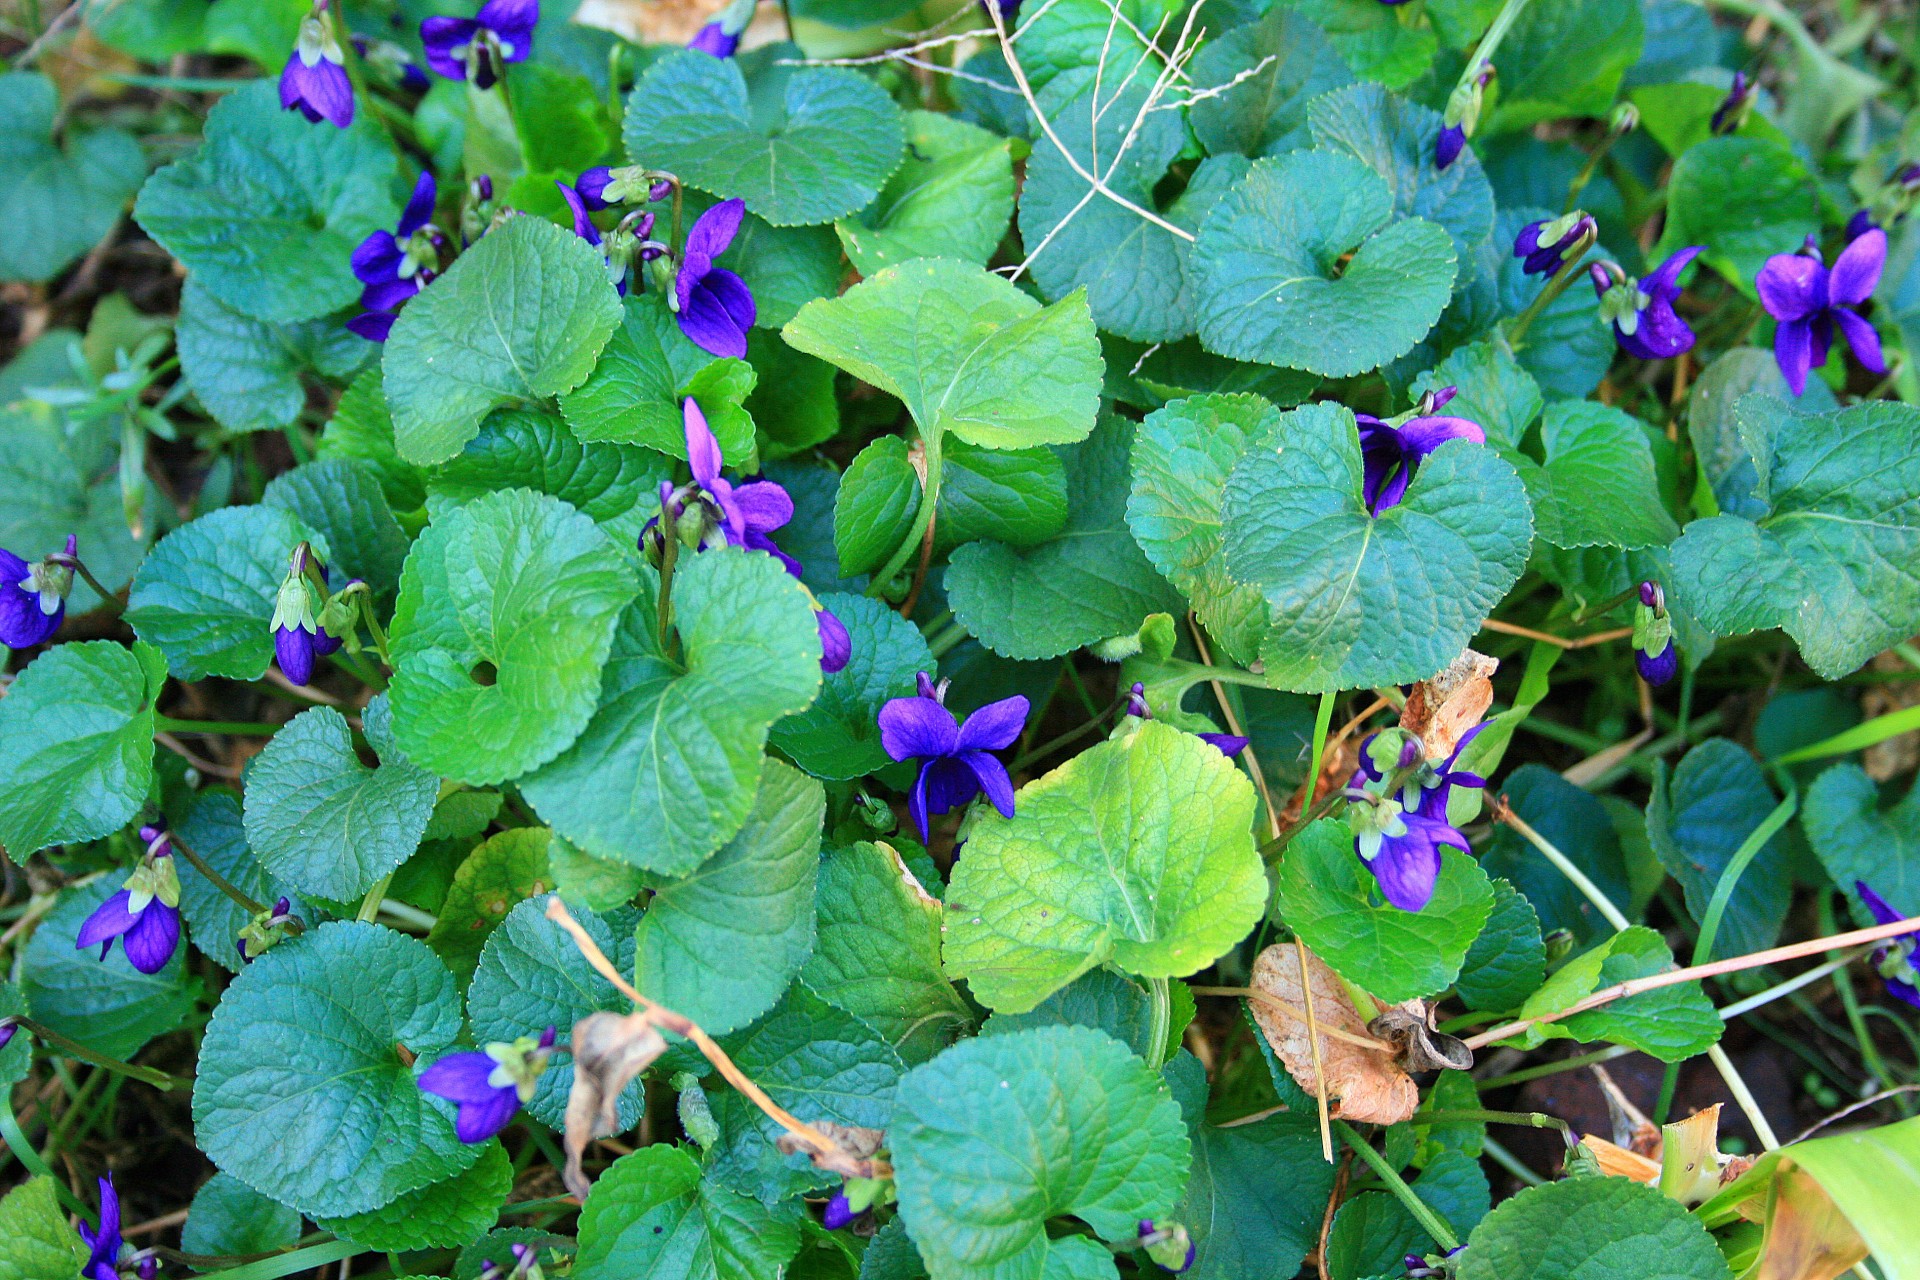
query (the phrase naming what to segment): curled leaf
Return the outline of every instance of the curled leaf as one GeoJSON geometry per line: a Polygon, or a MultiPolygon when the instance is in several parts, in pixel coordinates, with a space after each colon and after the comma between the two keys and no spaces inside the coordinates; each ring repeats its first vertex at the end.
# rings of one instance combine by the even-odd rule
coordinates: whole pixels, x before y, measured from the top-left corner
{"type": "Polygon", "coordinates": [[[1330,1116],[1378,1124],[1396,1124],[1413,1116],[1420,1098],[1413,1079],[1395,1064],[1388,1046],[1369,1048],[1368,1028],[1339,977],[1310,951],[1291,943],[1266,947],[1254,963],[1249,987],[1274,999],[1249,1001],[1253,1018],[1298,1085],[1310,1095],[1334,1100],[1330,1116]],[[1303,981],[1298,954],[1307,956],[1312,1012],[1321,1030],[1320,1058],[1327,1085],[1324,1095],[1305,1019],[1294,1012],[1305,1009],[1307,987],[1303,981]]]}
{"type": "Polygon", "coordinates": [[[1412,686],[1400,718],[1400,725],[1420,739],[1427,760],[1443,759],[1451,755],[1463,734],[1479,723],[1492,703],[1493,693],[1491,678],[1499,666],[1498,660],[1466,648],[1443,671],[1412,686]]]}
{"type": "Polygon", "coordinates": [[[1385,1009],[1367,1024],[1368,1031],[1375,1036],[1394,1045],[1398,1051],[1394,1062],[1409,1072],[1449,1069],[1470,1071],[1474,1062],[1473,1052],[1461,1039],[1435,1030],[1433,1005],[1425,999],[1414,999],[1385,1009]]]}
{"type": "Polygon", "coordinates": [[[886,1164],[873,1158],[885,1146],[885,1134],[883,1130],[841,1124],[826,1120],[811,1121],[811,1127],[833,1140],[838,1149],[820,1151],[804,1138],[791,1132],[783,1133],[775,1140],[776,1148],[783,1154],[806,1153],[817,1168],[849,1178],[872,1178],[890,1176],[891,1169],[886,1164]]]}
{"type": "Polygon", "coordinates": [[[646,1011],[624,1015],[600,1011],[576,1022],[573,1031],[574,1081],[566,1112],[565,1144],[567,1157],[564,1179],[569,1190],[584,1200],[591,1185],[583,1171],[581,1161],[586,1146],[593,1138],[610,1135],[618,1129],[617,1110],[619,1096],[628,1083],[666,1051],[666,1043],[646,1011]]]}

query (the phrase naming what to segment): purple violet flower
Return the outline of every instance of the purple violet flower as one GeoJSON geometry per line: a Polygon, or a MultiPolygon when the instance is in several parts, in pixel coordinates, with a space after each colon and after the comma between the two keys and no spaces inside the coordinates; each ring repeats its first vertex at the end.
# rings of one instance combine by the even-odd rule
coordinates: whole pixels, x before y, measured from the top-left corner
{"type": "Polygon", "coordinates": [[[851,1224],[859,1215],[851,1207],[844,1184],[835,1190],[824,1209],[823,1216],[823,1226],[830,1231],[841,1229],[851,1224]]]}
{"type": "MultiPolygon", "coordinates": [[[[1397,426],[1367,414],[1355,414],[1363,458],[1363,494],[1369,513],[1376,518],[1401,502],[1419,463],[1448,440],[1463,439],[1485,444],[1485,432],[1478,424],[1463,418],[1433,415],[1415,416],[1397,426]]],[[[1446,388],[1446,398],[1450,400],[1452,388],[1446,388]]]]}
{"type": "Polygon", "coordinates": [[[423,19],[420,32],[430,69],[444,77],[455,80],[471,78],[478,89],[489,89],[504,73],[504,64],[523,61],[528,57],[539,15],[538,0],[488,0],[472,19],[436,16],[423,19]]]}
{"type": "Polygon", "coordinates": [[[1692,348],[1696,336],[1671,306],[1682,291],[1676,278],[1703,249],[1692,245],[1668,257],[1654,272],[1637,282],[1614,267],[1610,270],[1596,262],[1589,271],[1601,303],[1601,320],[1612,325],[1620,349],[1635,357],[1648,360],[1674,357],[1692,348]]]}
{"type": "MultiPolygon", "coordinates": [[[[1137,1234],[1144,1250],[1151,1259],[1165,1269],[1176,1274],[1182,1273],[1192,1267],[1197,1251],[1186,1228],[1178,1223],[1157,1224],[1153,1219],[1142,1219],[1138,1221],[1137,1234]]],[[[1386,0],[1395,4],[1400,0],[1386,0]]]]}
{"type": "Polygon", "coordinates": [[[169,836],[161,829],[152,825],[140,827],[140,838],[147,843],[146,852],[119,892],[110,897],[90,914],[77,933],[75,949],[83,950],[99,944],[103,961],[117,938],[121,941],[128,960],[138,971],[150,975],[161,971],[172,957],[180,936],[179,912],[180,886],[172,860],[169,836]]]}
{"type": "Polygon", "coordinates": [[[18,1032],[18,1023],[15,1017],[0,1018],[0,1050],[4,1050],[18,1032]]]}
{"type": "Polygon", "coordinates": [[[282,109],[297,109],[311,122],[327,121],[344,130],[352,123],[355,107],[353,86],[344,66],[344,57],[325,14],[326,0],[321,0],[301,23],[296,46],[288,58],[278,83],[282,109]]]}
{"type": "MultiPolygon", "coordinates": [[[[1195,733],[1196,737],[1214,747],[1229,758],[1238,754],[1249,745],[1250,739],[1232,734],[1218,733],[1195,733]]],[[[1135,682],[1129,689],[1126,714],[1141,719],[1151,719],[1151,710],[1145,695],[1145,685],[1141,682],[1135,682]]]]}
{"type": "Polygon", "coordinates": [[[737,50],[742,36],[754,16],[758,0],[733,0],[712,20],[703,25],[685,47],[691,50],[697,50],[722,59],[732,57],[737,50]]]}
{"type": "MultiPolygon", "coordinates": [[[[664,247],[647,239],[656,221],[652,212],[630,214],[609,235],[603,236],[588,215],[595,206],[579,191],[556,179],[555,184],[571,211],[575,234],[591,245],[602,250],[610,279],[620,296],[627,296],[632,266],[634,260],[649,261],[661,255],[664,247]]],[[[603,201],[597,207],[610,207],[603,201]]],[[[606,183],[599,188],[604,192],[606,183]]]]}
{"type": "Polygon", "coordinates": [[[371,341],[385,342],[398,310],[437,275],[443,235],[430,224],[437,200],[437,186],[432,172],[422,172],[394,232],[379,229],[369,234],[352,253],[352,270],[363,285],[360,303],[366,310],[346,323],[350,330],[371,341]]]}
{"type": "Polygon", "coordinates": [[[1436,140],[1435,155],[1436,168],[1443,170],[1450,166],[1460,155],[1466,144],[1466,133],[1463,127],[1456,125],[1449,125],[1442,128],[1436,140]]]}
{"type": "Polygon", "coordinates": [[[100,1206],[98,1229],[91,1229],[82,1221],[78,1228],[81,1240],[88,1248],[89,1254],[80,1274],[87,1280],[120,1280],[119,1263],[124,1244],[121,1233],[121,1219],[119,1198],[110,1173],[98,1179],[100,1206]]]}
{"type": "Polygon", "coordinates": [[[1633,646],[1636,667],[1642,679],[1651,687],[1659,687],[1669,682],[1677,673],[1679,664],[1670,618],[1666,609],[1663,590],[1657,582],[1643,581],[1638,586],[1639,605],[1635,611],[1633,646]]]}
{"type": "MultiPolygon", "coordinates": [[[[587,211],[600,211],[610,206],[610,202],[604,198],[607,187],[614,183],[611,166],[601,165],[592,167],[582,172],[572,188],[587,211]]],[[[567,189],[566,184],[558,184],[564,194],[567,189]]],[[[576,234],[580,234],[578,219],[576,215],[576,234]]]]}
{"type": "Polygon", "coordinates": [[[1523,274],[1553,276],[1580,249],[1592,244],[1598,232],[1593,217],[1577,210],[1560,218],[1533,222],[1523,227],[1514,244],[1513,255],[1524,259],[1523,274]]]}
{"type": "Polygon", "coordinates": [[[1736,71],[1729,92],[1715,110],[1710,121],[1710,133],[1714,136],[1723,136],[1737,132],[1744,122],[1750,109],[1757,86],[1748,80],[1744,72],[1736,71]]]}
{"type": "MultiPolygon", "coordinates": [[[[1920,1008],[1920,972],[1915,969],[1914,956],[1920,948],[1920,931],[1893,937],[1878,944],[1874,956],[1874,964],[1884,981],[1889,994],[1915,1008],[1920,1008]]],[[[1892,924],[1907,918],[1881,898],[1864,881],[1856,880],[1853,887],[1878,924],[1892,924]]]]}
{"type": "MultiPolygon", "coordinates": [[[[305,571],[306,562],[311,552],[304,542],[295,551],[291,559],[289,572],[280,587],[270,624],[278,666],[291,683],[303,686],[311,681],[316,659],[333,653],[341,647],[342,638],[329,634],[317,621],[318,592],[305,571]]],[[[323,581],[328,576],[324,566],[319,566],[323,581]]]]}
{"type": "Polygon", "coordinates": [[[1756,279],[1760,301],[1777,323],[1774,345],[1777,363],[1794,396],[1803,393],[1810,368],[1824,366],[1837,327],[1863,368],[1878,374],[1886,371],[1878,331],[1852,308],[1870,299],[1879,282],[1889,248],[1885,232],[1875,227],[1852,240],[1835,260],[1831,271],[1823,265],[1815,239],[1810,235],[1800,252],[1770,256],[1756,279]]]}
{"type": "Polygon", "coordinates": [[[1029,711],[1028,698],[1018,695],[979,707],[961,724],[944,705],[946,681],[936,686],[923,671],[917,678],[918,693],[888,700],[877,716],[883,747],[894,761],[921,760],[921,767],[908,802],[924,844],[928,837],[928,815],[939,815],[966,804],[983,791],[1002,817],[1014,816],[1014,791],[1005,765],[989,752],[1008,748],[1018,740],[1029,711]]]}
{"type": "Polygon", "coordinates": [[[1455,767],[1463,751],[1484,726],[1477,726],[1459,739],[1454,751],[1438,766],[1424,760],[1418,740],[1404,730],[1390,729],[1370,736],[1360,746],[1360,766],[1348,785],[1356,802],[1349,807],[1348,819],[1355,836],[1355,853],[1377,880],[1387,901],[1405,911],[1418,912],[1431,900],[1442,863],[1441,846],[1450,845],[1467,853],[1468,841],[1447,822],[1447,809],[1454,786],[1484,787],[1482,776],[1455,767]]]}
{"type": "Polygon", "coordinates": [[[491,1042],[479,1050],[459,1052],[442,1057],[418,1077],[419,1088],[457,1103],[455,1131],[460,1141],[470,1144],[482,1142],[498,1133],[533,1096],[556,1043],[556,1029],[550,1025],[538,1039],[523,1036],[512,1042],[491,1042]]]}
{"type": "Polygon", "coordinates": [[[794,515],[793,502],[781,485],[768,481],[753,481],[733,486],[719,474],[725,458],[696,401],[688,396],[683,405],[687,455],[694,483],[718,513],[718,525],[728,545],[764,551],[780,559],[794,577],[800,576],[800,565],[776,546],[768,535],[786,525],[794,515]]]}
{"type": "Polygon", "coordinates": [[[821,670],[828,675],[844,669],[851,657],[852,646],[850,635],[842,622],[832,613],[819,605],[816,600],[814,605],[816,626],[822,646],[821,670]]]}
{"type": "Polygon", "coordinates": [[[714,265],[714,260],[732,244],[744,215],[744,201],[736,197],[712,206],[693,223],[687,234],[683,255],[675,276],[674,289],[678,324],[687,338],[712,355],[744,359],[747,349],[747,334],[757,320],[757,308],[748,286],[735,272],[714,265]]]}
{"type": "MultiPolygon", "coordinates": [[[[0,644],[16,649],[31,647],[51,638],[62,625],[73,578],[73,569],[50,558],[31,563],[0,547],[0,644]]],[[[77,555],[77,537],[68,535],[64,553],[69,557],[77,555]]]]}

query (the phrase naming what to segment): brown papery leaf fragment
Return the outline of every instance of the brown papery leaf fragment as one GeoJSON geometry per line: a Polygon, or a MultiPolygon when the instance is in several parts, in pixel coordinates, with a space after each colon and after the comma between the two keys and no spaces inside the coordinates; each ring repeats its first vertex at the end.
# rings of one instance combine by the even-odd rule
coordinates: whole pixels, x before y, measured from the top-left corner
{"type": "Polygon", "coordinates": [[[806,1153],[817,1168],[849,1178],[870,1178],[883,1175],[884,1169],[872,1158],[885,1146],[884,1130],[845,1125],[826,1120],[812,1121],[813,1127],[834,1140],[840,1150],[824,1152],[814,1150],[802,1139],[792,1133],[783,1133],[776,1138],[775,1146],[783,1154],[806,1153]]]}
{"type": "Polygon", "coordinates": [[[574,1080],[566,1112],[565,1143],[567,1157],[564,1179],[569,1190],[584,1201],[591,1186],[581,1167],[585,1147],[595,1138],[611,1135],[618,1127],[617,1111],[620,1092],[637,1076],[666,1051],[667,1044],[644,1010],[627,1015],[598,1011],[574,1024],[571,1043],[574,1057],[574,1080]]]}
{"type": "Polygon", "coordinates": [[[1397,1049],[1396,1064],[1410,1072],[1441,1070],[1470,1070],[1474,1062],[1473,1052],[1460,1039],[1436,1030],[1434,1009],[1428,1001],[1416,998],[1385,1009],[1368,1023],[1368,1031],[1376,1037],[1395,1045],[1397,1049]]]}
{"type": "MultiPolygon", "coordinates": [[[[1322,1034],[1320,1056],[1327,1078],[1324,1096],[1315,1070],[1312,1044],[1304,1020],[1256,998],[1248,1004],[1258,1026],[1297,1084],[1312,1096],[1335,1100],[1329,1114],[1338,1118],[1386,1125],[1402,1122],[1413,1115],[1420,1101],[1413,1078],[1393,1064],[1392,1055],[1322,1034]]],[[[1309,950],[1290,943],[1267,947],[1254,962],[1249,986],[1299,1010],[1306,1004],[1298,955],[1306,954],[1314,1017],[1325,1028],[1370,1040],[1366,1020],[1357,1012],[1342,981],[1309,950]]]]}
{"type": "Polygon", "coordinates": [[[1441,760],[1452,754],[1461,736],[1481,721],[1493,700],[1492,675],[1498,670],[1498,660],[1466,648],[1444,671],[1415,685],[1409,694],[1399,724],[1420,739],[1427,760],[1441,760]]]}
{"type": "Polygon", "coordinates": [[[1777,1178],[1757,1270],[1752,1273],[1754,1280],[1834,1280],[1868,1257],[1868,1246],[1844,1214],[1817,1181],[1789,1160],[1783,1160],[1777,1178]]]}

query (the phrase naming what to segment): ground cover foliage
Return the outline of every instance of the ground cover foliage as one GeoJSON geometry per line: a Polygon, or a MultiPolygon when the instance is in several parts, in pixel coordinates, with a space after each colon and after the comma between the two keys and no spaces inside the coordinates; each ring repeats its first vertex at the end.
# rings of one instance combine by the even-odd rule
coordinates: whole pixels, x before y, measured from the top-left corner
{"type": "Polygon", "coordinates": [[[1920,1277],[1920,639],[1920,160],[1909,10],[1856,0],[1787,8],[1767,0],[793,0],[785,6],[609,0],[23,0],[0,7],[0,645],[0,1280],[314,1276],[520,1280],[1276,1280],[1920,1277]]]}

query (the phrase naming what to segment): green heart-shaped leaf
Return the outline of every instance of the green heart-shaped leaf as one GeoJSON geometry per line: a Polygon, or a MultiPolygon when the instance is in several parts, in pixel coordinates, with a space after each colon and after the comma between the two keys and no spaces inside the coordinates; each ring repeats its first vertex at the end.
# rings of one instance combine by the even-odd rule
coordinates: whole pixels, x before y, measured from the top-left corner
{"type": "Polygon", "coordinates": [[[590,722],[571,747],[522,782],[525,797],[556,832],[595,856],[620,860],[669,875],[690,873],[739,829],[753,807],[768,727],[775,721],[810,704],[820,685],[820,641],[806,592],[769,556],[726,548],[681,557],[672,582],[673,618],[681,653],[672,657],[660,647],[656,575],[643,571],[639,599],[621,615],[590,722]]]}
{"type": "Polygon", "coordinates": [[[1590,1277],[1688,1277],[1700,1280],[1729,1280],[1732,1274],[1714,1238],[1679,1202],[1646,1185],[1621,1177],[1586,1177],[1527,1188],[1489,1213],[1470,1236],[1460,1271],[1462,1280],[1500,1280],[1522,1274],[1534,1280],[1586,1280],[1590,1277]]]}
{"type": "Polygon", "coordinates": [[[366,1249],[392,1252],[432,1248],[452,1248],[467,1245],[496,1222],[513,1186],[513,1163],[500,1143],[489,1142],[480,1147],[480,1159],[449,1179],[405,1193],[377,1209],[348,1217],[317,1220],[316,1225],[366,1249]]]}
{"type": "Polygon", "coordinates": [[[408,557],[392,625],[391,651],[395,667],[391,693],[397,739],[409,759],[444,776],[482,786],[510,779],[554,757],[576,737],[592,715],[617,617],[636,589],[632,570],[613,543],[585,516],[555,497],[517,489],[484,496],[430,524],[408,557]]]}
{"type": "Polygon", "coordinates": [[[684,335],[660,292],[628,296],[624,303],[623,318],[587,380],[561,397],[561,410],[581,441],[609,441],[642,445],[674,458],[685,458],[684,399],[694,397],[698,402],[727,460],[740,464],[752,457],[755,425],[741,405],[756,383],[753,368],[744,361],[711,356],[684,335]]]}
{"type": "MultiPolygon", "coordinates": [[[[1562,401],[1547,407],[1541,435],[1546,462],[1522,459],[1520,472],[1527,488],[1541,539],[1558,548],[1601,546],[1634,549],[1663,546],[1677,537],[1680,529],[1662,503],[1652,450],[1643,424],[1623,411],[1595,403],[1562,401]]],[[[1457,404],[1448,406],[1451,413],[1464,412],[1457,404]]]]}
{"type": "Polygon", "coordinates": [[[703,1175],[700,1164],[683,1148],[655,1144],[620,1158],[599,1177],[580,1215],[581,1248],[572,1273],[580,1280],[624,1280],[643,1275],[672,1275],[683,1280],[777,1280],[802,1242],[798,1213],[771,1210],[757,1200],[729,1190],[703,1175]]]}
{"type": "Polygon", "coordinates": [[[1431,329],[1448,302],[1455,274],[1455,251],[1446,229],[1420,218],[1395,218],[1393,193],[1384,180],[1356,158],[1327,152],[1299,152],[1256,162],[1245,178],[1217,203],[1201,227],[1192,255],[1199,332],[1204,347],[1219,354],[1333,376],[1363,373],[1406,353],[1431,329]]]}
{"type": "Polygon", "coordinates": [[[749,209],[777,227],[830,222],[866,206],[898,165],[904,141],[900,113],[884,90],[870,79],[842,68],[767,68],[751,90],[738,62],[691,49],[669,54],[649,67],[628,99],[625,129],[627,150],[635,163],[671,171],[692,185],[725,198],[742,197],[749,209]]]}
{"type": "MultiPolygon", "coordinates": [[[[1687,906],[1696,922],[1703,920],[1734,855],[1778,803],[1761,766],[1746,749],[1723,737],[1694,746],[1668,777],[1664,761],[1657,766],[1646,818],[1646,832],[1655,854],[1683,888],[1687,906]]],[[[1721,959],[1765,949],[1777,940],[1793,892],[1787,841],[1778,832],[1766,842],[1740,876],[1726,902],[1710,958],[1721,959]]]]}
{"type": "Polygon", "coordinates": [[[1851,894],[1856,880],[1864,881],[1905,917],[1920,914],[1920,785],[1911,786],[1902,800],[1882,810],[1878,785],[1858,766],[1847,762],[1827,769],[1807,792],[1801,820],[1809,841],[1834,883],[1851,894]]]}
{"type": "Polygon", "coordinates": [[[350,377],[376,353],[374,345],[345,328],[339,317],[329,315],[287,324],[258,320],[226,304],[194,275],[183,286],[176,336],[181,368],[200,402],[222,426],[233,432],[282,429],[297,420],[308,399],[301,375],[310,369],[332,378],[350,377]]]}
{"type": "Polygon", "coordinates": [[[1457,656],[1524,569],[1531,542],[1531,521],[1524,488],[1514,470],[1485,446],[1449,440],[1421,463],[1401,503],[1373,518],[1363,504],[1360,441],[1349,409],[1318,403],[1282,414],[1278,428],[1236,464],[1225,488],[1224,513],[1226,563],[1235,580],[1257,585],[1266,597],[1272,623],[1260,647],[1267,679],[1277,687],[1305,691],[1411,682],[1438,672],[1457,656]]]}
{"type": "Polygon", "coordinates": [[[865,277],[887,266],[923,257],[944,257],[985,265],[1003,239],[1015,205],[1010,141],[956,118],[925,111],[912,111],[906,116],[907,157],[873,202],[857,216],[839,219],[834,228],[856,270],[865,277]]]}
{"type": "Polygon", "coordinates": [[[935,661],[919,628],[878,599],[834,592],[820,598],[820,603],[848,629],[852,653],[842,670],[824,675],[819,695],[811,706],[776,723],[769,734],[771,743],[816,777],[847,781],[885,768],[891,761],[881,745],[877,716],[887,699],[914,694],[916,672],[935,670],[935,661]]]}
{"type": "Polygon", "coordinates": [[[1023,1012],[1094,965],[1109,961],[1126,972],[1157,978],[1194,974],[1243,938],[1258,920],[1266,897],[1264,875],[1250,835],[1255,793],[1246,778],[1215,747],[1168,725],[1148,720],[1085,752],[1017,793],[1015,818],[1005,819],[981,804],[974,811],[966,858],[957,864],[949,892],[945,963],[949,974],[967,979],[974,996],[996,1011],[1023,1012]]]}

